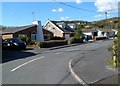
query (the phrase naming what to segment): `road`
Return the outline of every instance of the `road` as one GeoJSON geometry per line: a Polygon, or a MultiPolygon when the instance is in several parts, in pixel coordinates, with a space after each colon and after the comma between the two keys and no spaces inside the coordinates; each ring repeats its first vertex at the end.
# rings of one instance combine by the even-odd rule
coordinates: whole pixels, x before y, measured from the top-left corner
{"type": "Polygon", "coordinates": [[[94,51],[100,48],[101,47],[108,46],[113,42],[110,40],[108,41],[101,41],[87,44],[83,44],[81,45],[64,48],[54,50],[46,51],[45,51],[42,53],[38,51],[40,50],[34,51],[35,50],[31,50],[21,51],[25,54],[18,54],[20,53],[15,54],[17,57],[17,59],[12,59],[14,60],[7,61],[2,64],[2,75],[3,75],[2,79],[2,83],[5,84],[79,84],[76,81],[71,75],[68,69],[68,63],[72,58],[81,57],[85,54],[91,51],[94,51]],[[33,53],[28,56],[27,55],[28,52],[33,53]]]}

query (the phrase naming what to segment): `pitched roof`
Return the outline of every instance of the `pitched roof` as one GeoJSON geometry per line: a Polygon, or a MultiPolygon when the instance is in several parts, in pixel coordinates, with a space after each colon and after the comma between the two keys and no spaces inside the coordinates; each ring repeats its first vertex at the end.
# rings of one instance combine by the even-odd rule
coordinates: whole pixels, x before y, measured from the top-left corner
{"type": "Polygon", "coordinates": [[[111,29],[82,29],[83,32],[87,32],[98,31],[109,32],[113,32],[113,30],[111,29]]]}
{"type": "MultiPolygon", "coordinates": [[[[2,29],[2,34],[13,33],[14,33],[27,29],[32,27],[36,27],[38,25],[26,25],[28,26],[15,27],[9,27],[3,30],[2,29]]],[[[0,32],[0,34],[1,34],[1,33],[0,32]]]]}
{"type": "Polygon", "coordinates": [[[50,21],[61,30],[66,33],[71,32],[76,32],[65,23],[67,22],[62,21],[50,21]],[[63,22],[66,24],[65,28],[61,28],[57,23],[60,23],[63,22]]]}
{"type": "Polygon", "coordinates": [[[113,30],[111,29],[97,29],[104,32],[113,32],[113,30]]]}

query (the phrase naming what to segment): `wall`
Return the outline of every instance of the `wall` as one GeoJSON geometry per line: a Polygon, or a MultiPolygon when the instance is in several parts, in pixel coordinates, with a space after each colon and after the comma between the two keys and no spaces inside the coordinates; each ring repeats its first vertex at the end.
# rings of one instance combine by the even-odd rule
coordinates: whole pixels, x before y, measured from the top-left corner
{"type": "Polygon", "coordinates": [[[61,30],[57,29],[58,28],[53,25],[54,24],[48,23],[45,28],[46,29],[52,32],[54,36],[63,37],[63,32],[61,30]]]}
{"type": "Polygon", "coordinates": [[[9,38],[13,38],[13,34],[5,34],[3,35],[2,36],[3,39],[9,38]]]}
{"type": "Polygon", "coordinates": [[[46,34],[50,34],[51,39],[53,37],[53,33],[48,31],[44,29],[43,28],[43,33],[46,34]]]}
{"type": "Polygon", "coordinates": [[[15,33],[14,36],[14,37],[18,37],[20,33],[21,34],[27,34],[27,37],[31,39],[31,34],[34,32],[36,32],[36,27],[32,27],[27,29],[26,29],[15,33]]]}

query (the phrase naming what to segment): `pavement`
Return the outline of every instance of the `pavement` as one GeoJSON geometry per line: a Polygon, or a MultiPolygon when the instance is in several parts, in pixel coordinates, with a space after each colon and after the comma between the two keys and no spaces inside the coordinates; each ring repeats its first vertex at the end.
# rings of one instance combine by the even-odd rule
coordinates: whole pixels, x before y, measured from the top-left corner
{"type": "MultiPolygon", "coordinates": [[[[111,57],[111,55],[109,51],[108,50],[109,45],[104,45],[106,46],[102,46],[97,49],[93,50],[95,51],[90,51],[86,53],[82,59],[79,59],[78,58],[82,58],[80,57],[82,56],[78,57],[77,58],[79,60],[76,61],[73,67],[73,70],[80,79],[84,81],[84,83],[91,85],[97,86],[99,84],[100,86],[100,84],[104,85],[106,84],[107,86],[112,85],[118,86],[119,82],[120,75],[117,74],[119,73],[118,69],[114,68],[109,65],[108,66],[108,61],[111,57]]],[[[99,40],[98,44],[100,42],[99,40]]]]}
{"type": "Polygon", "coordinates": [[[101,80],[94,83],[95,85],[98,84],[112,84],[118,86],[119,83],[120,85],[120,79],[119,81],[120,77],[120,74],[116,74],[118,75],[114,75],[101,80]]]}

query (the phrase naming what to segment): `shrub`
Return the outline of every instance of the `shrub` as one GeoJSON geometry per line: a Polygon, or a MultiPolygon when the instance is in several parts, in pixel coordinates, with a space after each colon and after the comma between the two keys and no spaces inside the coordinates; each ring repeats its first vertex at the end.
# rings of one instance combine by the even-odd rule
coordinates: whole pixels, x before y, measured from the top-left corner
{"type": "Polygon", "coordinates": [[[32,45],[36,45],[36,41],[32,40],[27,44],[32,45]]]}
{"type": "Polygon", "coordinates": [[[83,43],[83,40],[79,38],[72,37],[68,40],[68,44],[79,43],[83,43]]]}
{"type": "Polygon", "coordinates": [[[102,40],[109,39],[107,37],[96,37],[96,40],[102,40]]]}
{"type": "Polygon", "coordinates": [[[45,47],[45,43],[43,42],[38,42],[37,44],[40,48],[44,48],[45,47]]]}
{"type": "Polygon", "coordinates": [[[58,46],[67,45],[67,41],[65,40],[53,40],[51,41],[39,42],[36,44],[42,48],[46,48],[58,46]]]}
{"type": "Polygon", "coordinates": [[[23,41],[26,42],[27,45],[34,45],[32,44],[36,45],[36,42],[30,39],[26,36],[22,36],[18,37],[23,41]]]}
{"type": "Polygon", "coordinates": [[[75,41],[75,37],[71,37],[68,41],[68,44],[73,44],[75,41]]]}
{"type": "Polygon", "coordinates": [[[64,40],[65,38],[54,36],[56,37],[51,38],[51,40],[64,40]]]}
{"type": "Polygon", "coordinates": [[[27,45],[29,41],[30,41],[28,37],[26,36],[20,36],[19,38],[23,41],[26,42],[27,45]]]}

